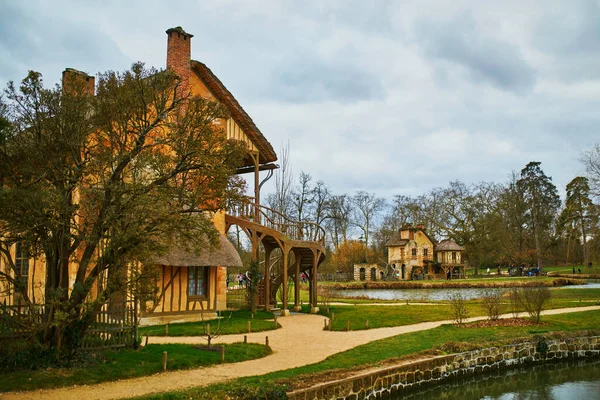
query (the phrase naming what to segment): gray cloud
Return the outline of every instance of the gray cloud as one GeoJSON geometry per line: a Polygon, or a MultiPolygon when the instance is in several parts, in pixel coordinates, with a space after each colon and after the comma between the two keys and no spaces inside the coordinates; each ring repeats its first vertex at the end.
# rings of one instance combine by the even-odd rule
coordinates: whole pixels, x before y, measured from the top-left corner
{"type": "Polygon", "coordinates": [[[518,47],[504,40],[497,39],[478,27],[470,14],[464,13],[445,21],[426,19],[421,21],[415,25],[415,30],[418,37],[417,41],[422,41],[425,52],[431,57],[438,60],[443,60],[463,66],[475,80],[488,82],[500,89],[517,92],[525,92],[531,90],[535,83],[535,71],[527,63],[518,47]]]}
{"type": "Polygon", "coordinates": [[[368,72],[363,71],[348,63],[327,64],[313,55],[310,57],[306,56],[297,58],[295,62],[287,59],[285,64],[275,68],[272,74],[275,85],[265,94],[272,98],[292,102],[308,102],[335,101],[346,103],[382,99],[386,94],[378,77],[368,72]]]}
{"type": "Polygon", "coordinates": [[[538,160],[560,188],[583,171],[578,161],[579,153],[598,140],[600,93],[600,51],[598,6],[588,1],[544,1],[546,7],[521,1],[489,2],[461,0],[431,3],[421,1],[325,2],[321,1],[189,2],[182,8],[162,2],[122,1],[86,2],[32,0],[21,4],[14,0],[0,0],[0,87],[9,79],[21,79],[29,68],[59,80],[62,69],[68,66],[94,73],[109,69],[123,70],[136,59],[160,68],[165,66],[166,28],[179,25],[193,34],[192,57],[206,63],[238,99],[276,150],[289,141],[292,167],[296,174],[303,170],[329,184],[336,193],[352,193],[360,189],[390,197],[395,194],[417,195],[457,179],[467,182],[504,181],[512,170],[521,170],[529,161],[538,160]]]}
{"type": "Polygon", "coordinates": [[[60,81],[60,75],[64,68],[71,67],[82,70],[92,74],[110,68],[109,63],[126,61],[125,67],[130,63],[129,59],[121,53],[116,43],[100,31],[91,26],[61,18],[60,13],[50,14],[44,14],[41,10],[21,8],[17,3],[4,2],[0,11],[0,52],[3,56],[0,60],[0,82],[22,79],[30,69],[38,70],[43,73],[47,82],[55,82],[60,81]]]}

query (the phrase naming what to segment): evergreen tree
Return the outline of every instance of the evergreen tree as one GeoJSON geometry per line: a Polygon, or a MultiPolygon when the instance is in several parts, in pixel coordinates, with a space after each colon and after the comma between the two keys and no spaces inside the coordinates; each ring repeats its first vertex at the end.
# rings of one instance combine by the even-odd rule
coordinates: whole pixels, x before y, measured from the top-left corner
{"type": "Polygon", "coordinates": [[[526,206],[527,225],[533,234],[535,243],[537,266],[542,268],[542,242],[549,236],[557,211],[560,206],[560,199],[556,187],[552,182],[550,177],[546,176],[540,166],[541,162],[530,162],[521,171],[520,178],[517,182],[517,186],[523,194],[526,206]]]}

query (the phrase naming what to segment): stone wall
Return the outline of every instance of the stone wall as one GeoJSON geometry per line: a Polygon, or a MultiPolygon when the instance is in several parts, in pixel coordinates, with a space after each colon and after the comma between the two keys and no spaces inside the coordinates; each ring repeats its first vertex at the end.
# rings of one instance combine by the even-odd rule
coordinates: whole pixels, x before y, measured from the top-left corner
{"type": "Polygon", "coordinates": [[[545,340],[518,343],[499,347],[493,347],[444,356],[435,357],[428,359],[385,368],[357,375],[340,380],[288,393],[288,398],[294,400],[331,399],[346,400],[377,399],[400,394],[405,391],[432,384],[451,378],[455,378],[527,364],[540,363],[546,361],[591,357],[600,357],[600,336],[543,341],[545,340]]]}

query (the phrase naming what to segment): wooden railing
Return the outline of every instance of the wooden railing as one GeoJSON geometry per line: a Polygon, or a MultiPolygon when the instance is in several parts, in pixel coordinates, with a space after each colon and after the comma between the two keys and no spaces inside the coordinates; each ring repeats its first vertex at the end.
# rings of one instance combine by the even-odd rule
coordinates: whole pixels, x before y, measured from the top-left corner
{"type": "Polygon", "coordinates": [[[247,199],[230,204],[228,212],[231,216],[245,219],[280,232],[293,240],[314,241],[325,245],[325,231],[321,226],[313,222],[301,221],[295,221],[287,217],[281,213],[268,207],[254,203],[251,199],[247,199]]]}

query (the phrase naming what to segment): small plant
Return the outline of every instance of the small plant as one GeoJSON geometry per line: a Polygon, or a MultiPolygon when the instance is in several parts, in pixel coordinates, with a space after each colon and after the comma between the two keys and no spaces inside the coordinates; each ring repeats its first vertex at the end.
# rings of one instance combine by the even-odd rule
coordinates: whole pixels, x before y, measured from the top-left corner
{"type": "Polygon", "coordinates": [[[210,324],[204,321],[204,308],[201,301],[201,315],[203,330],[203,334],[200,336],[206,340],[207,340],[207,346],[210,350],[212,340],[220,336],[223,329],[231,318],[232,314],[231,312],[228,317],[225,318],[223,323],[221,323],[222,319],[219,311],[217,311],[217,315],[216,326],[214,330],[211,330],[210,324]]]}
{"type": "Polygon", "coordinates": [[[545,309],[551,297],[551,292],[549,288],[541,285],[534,286],[527,286],[519,288],[519,293],[520,303],[530,316],[536,323],[540,323],[541,312],[545,309]]]}
{"type": "Polygon", "coordinates": [[[509,303],[510,311],[513,317],[514,318],[518,318],[520,309],[520,299],[519,288],[517,287],[511,287],[509,291],[509,303]]]}
{"type": "Polygon", "coordinates": [[[487,288],[482,290],[481,294],[482,302],[483,307],[489,319],[493,321],[498,320],[501,313],[502,307],[502,300],[503,292],[492,288],[487,288]]]}
{"type": "Polygon", "coordinates": [[[335,296],[335,291],[332,286],[327,285],[323,285],[323,286],[318,287],[318,295],[319,293],[320,302],[324,310],[328,313],[329,313],[332,298],[335,296]]]}
{"type": "Polygon", "coordinates": [[[449,295],[448,299],[450,303],[451,309],[452,314],[454,322],[458,325],[462,325],[469,316],[468,311],[466,304],[466,300],[460,292],[456,292],[456,293],[449,295]]]}

